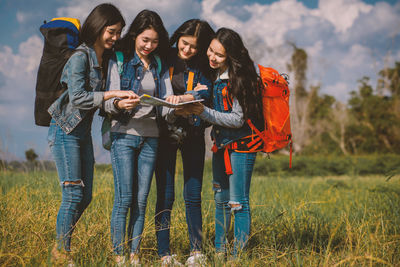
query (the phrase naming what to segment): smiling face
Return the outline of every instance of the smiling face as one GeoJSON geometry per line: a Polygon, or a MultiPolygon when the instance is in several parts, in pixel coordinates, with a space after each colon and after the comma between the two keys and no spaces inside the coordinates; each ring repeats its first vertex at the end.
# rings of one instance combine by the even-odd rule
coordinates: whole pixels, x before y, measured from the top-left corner
{"type": "Polygon", "coordinates": [[[227,57],[225,48],[223,46],[217,39],[213,39],[211,42],[207,51],[207,55],[209,59],[209,64],[211,68],[215,69],[219,69],[220,73],[224,72],[225,71],[227,67],[226,62],[227,57]]]}
{"type": "Polygon", "coordinates": [[[187,60],[196,55],[197,53],[197,38],[193,36],[189,35],[184,35],[180,37],[177,45],[178,51],[178,55],[181,59],[186,60],[187,60]]]}
{"type": "Polygon", "coordinates": [[[122,29],[122,28],[120,21],[119,23],[109,26],[104,27],[101,34],[97,39],[94,45],[104,49],[111,49],[116,41],[120,38],[122,29]]]}
{"type": "Polygon", "coordinates": [[[153,29],[146,29],[136,37],[135,42],[135,49],[138,56],[142,58],[147,58],[151,52],[152,52],[157,48],[159,41],[158,33],[153,29]]]}

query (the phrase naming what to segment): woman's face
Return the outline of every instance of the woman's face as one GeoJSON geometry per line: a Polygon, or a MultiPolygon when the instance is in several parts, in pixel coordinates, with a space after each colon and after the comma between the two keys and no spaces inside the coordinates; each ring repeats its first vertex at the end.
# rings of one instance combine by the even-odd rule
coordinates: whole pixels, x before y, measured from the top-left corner
{"type": "Polygon", "coordinates": [[[226,64],[226,58],[227,60],[225,48],[223,46],[217,39],[213,39],[210,44],[207,51],[207,55],[209,59],[209,64],[211,68],[216,69],[220,69],[222,73],[224,71],[225,71],[227,67],[226,64]]]}
{"type": "Polygon", "coordinates": [[[159,41],[158,33],[153,29],[146,29],[136,37],[135,44],[135,49],[138,56],[142,58],[147,58],[151,52],[152,52],[157,48],[159,41]]]}
{"type": "Polygon", "coordinates": [[[197,54],[197,38],[193,36],[189,35],[184,35],[179,38],[177,46],[178,50],[178,55],[181,59],[185,60],[189,59],[197,54]]]}
{"type": "Polygon", "coordinates": [[[97,39],[95,43],[96,46],[106,49],[111,49],[116,41],[120,38],[122,29],[122,26],[120,22],[119,23],[109,26],[104,27],[101,34],[97,39]]]}

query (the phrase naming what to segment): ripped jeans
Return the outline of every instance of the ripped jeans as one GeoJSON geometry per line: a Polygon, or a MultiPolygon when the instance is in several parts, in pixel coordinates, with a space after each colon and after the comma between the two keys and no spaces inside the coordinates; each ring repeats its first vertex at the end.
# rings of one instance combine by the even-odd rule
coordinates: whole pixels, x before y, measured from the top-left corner
{"type": "Polygon", "coordinates": [[[62,196],[61,204],[58,212],[56,226],[57,241],[58,249],[62,249],[69,252],[70,250],[71,236],[77,222],[88,205],[91,201],[92,197],[93,171],[94,165],[94,160],[92,140],[90,131],[91,118],[85,118],[68,136],[52,119],[48,133],[48,141],[57,169],[61,188],[62,196]]]}
{"type": "Polygon", "coordinates": [[[249,202],[249,195],[252,172],[256,157],[256,153],[247,153],[231,152],[230,157],[233,174],[228,176],[225,172],[224,153],[223,148],[213,155],[212,163],[213,169],[213,186],[215,203],[216,207],[215,214],[215,242],[216,252],[226,252],[227,246],[227,233],[230,227],[231,217],[232,212],[234,215],[234,233],[233,254],[236,255],[245,247],[248,241],[250,233],[251,218],[249,202]]]}

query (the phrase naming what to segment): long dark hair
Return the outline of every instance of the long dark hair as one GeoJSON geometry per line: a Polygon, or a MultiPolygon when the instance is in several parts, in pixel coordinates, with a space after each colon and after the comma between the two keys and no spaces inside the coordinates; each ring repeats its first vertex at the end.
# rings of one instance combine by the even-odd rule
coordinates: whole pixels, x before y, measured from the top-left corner
{"type": "Polygon", "coordinates": [[[239,34],[232,30],[227,28],[220,28],[216,33],[215,39],[221,43],[225,49],[226,53],[226,62],[229,72],[229,79],[228,94],[237,98],[243,110],[245,119],[252,118],[250,119],[261,120],[262,118],[262,108],[261,85],[261,81],[256,71],[253,60],[250,57],[248,51],[244,45],[242,40],[239,34]]]}
{"type": "Polygon", "coordinates": [[[125,25],[125,21],[121,13],[118,8],[113,5],[108,3],[104,3],[97,6],[93,9],[86,19],[84,23],[80,32],[80,41],[85,43],[90,46],[91,46],[95,43],[97,39],[101,34],[103,29],[108,26],[114,25],[120,22],[123,29],[125,25]]]}
{"type": "Polygon", "coordinates": [[[168,52],[169,45],[168,44],[169,40],[168,33],[166,30],[160,17],[156,12],[148,10],[142,10],[135,18],[131,24],[127,33],[120,40],[115,43],[116,50],[122,51],[127,57],[129,59],[133,57],[135,52],[135,43],[136,37],[144,31],[148,29],[152,29],[158,33],[159,42],[157,48],[152,52],[165,59],[168,52]]]}
{"type": "Polygon", "coordinates": [[[198,19],[191,19],[186,21],[175,31],[170,39],[170,47],[178,43],[180,38],[185,35],[192,36],[197,38],[197,52],[195,56],[193,56],[193,60],[195,60],[199,63],[199,67],[201,68],[203,72],[209,72],[211,68],[209,67],[208,60],[206,53],[209,45],[211,41],[215,34],[214,30],[211,27],[208,22],[198,19]]]}

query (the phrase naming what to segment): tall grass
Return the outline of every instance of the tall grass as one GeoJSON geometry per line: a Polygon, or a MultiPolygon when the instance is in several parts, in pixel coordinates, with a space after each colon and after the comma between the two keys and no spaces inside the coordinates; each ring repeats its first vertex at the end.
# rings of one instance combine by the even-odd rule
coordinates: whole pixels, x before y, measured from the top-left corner
{"type": "MultiPolygon", "coordinates": [[[[364,176],[298,177],[283,177],[254,175],[251,188],[252,228],[248,249],[242,252],[238,260],[230,262],[228,266],[400,266],[400,176],[395,176],[387,182],[384,176],[364,176]]],[[[56,218],[61,196],[56,172],[24,172],[2,171],[0,175],[0,266],[35,266],[50,265],[50,251],[54,243],[56,218]]],[[[79,266],[112,266],[112,252],[109,229],[113,198],[113,180],[110,168],[102,165],[95,173],[93,201],[80,220],[74,233],[72,243],[74,259],[79,266]]],[[[176,200],[172,214],[171,247],[181,261],[185,261],[190,251],[182,195],[182,174],[179,170],[176,189],[176,200]]],[[[214,203],[212,189],[210,165],[207,164],[203,187],[203,219],[204,251],[208,257],[210,266],[214,265],[213,255],[214,223],[214,203]]],[[[144,266],[157,266],[158,262],[154,225],[155,193],[155,183],[153,182],[148,202],[146,221],[142,245],[141,256],[144,266]]]]}

